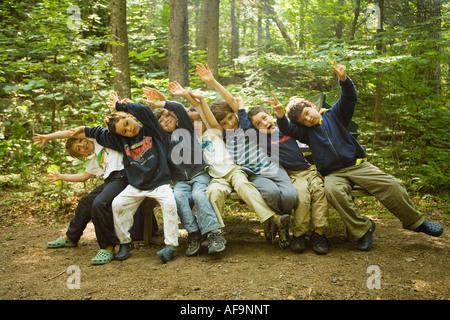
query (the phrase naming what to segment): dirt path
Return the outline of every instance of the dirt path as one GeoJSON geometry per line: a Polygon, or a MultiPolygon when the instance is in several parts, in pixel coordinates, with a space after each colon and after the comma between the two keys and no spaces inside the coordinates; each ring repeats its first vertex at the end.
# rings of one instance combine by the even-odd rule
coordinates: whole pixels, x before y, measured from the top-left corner
{"type": "Polygon", "coordinates": [[[70,213],[57,218],[42,213],[36,214],[29,204],[29,212],[2,207],[0,215],[0,300],[31,300],[38,299],[61,300],[93,300],[114,299],[139,300],[143,299],[184,300],[277,300],[360,299],[403,300],[407,299],[438,300],[450,298],[450,241],[448,213],[434,212],[432,220],[440,221],[446,230],[440,238],[435,238],[402,229],[399,220],[387,217],[372,217],[377,223],[373,248],[370,252],[356,251],[354,243],[346,241],[340,220],[333,221],[328,236],[331,243],[331,251],[325,256],[315,255],[311,249],[299,255],[288,249],[283,250],[265,240],[261,224],[251,214],[227,218],[225,232],[228,243],[226,251],[216,256],[209,256],[205,247],[196,257],[185,257],[186,233],[180,232],[180,248],[173,260],[163,265],[155,254],[163,245],[163,238],[160,233],[155,236],[151,246],[144,247],[140,241],[129,259],[123,262],[115,261],[102,266],[92,266],[89,261],[98,251],[94,229],[91,224],[87,227],[78,248],[47,249],[45,244],[63,234],[71,217],[70,213]],[[67,269],[75,268],[80,273],[68,274],[67,269]],[[79,289],[75,279],[80,274],[79,289]],[[371,268],[375,268],[375,273],[370,273],[371,268]]]}

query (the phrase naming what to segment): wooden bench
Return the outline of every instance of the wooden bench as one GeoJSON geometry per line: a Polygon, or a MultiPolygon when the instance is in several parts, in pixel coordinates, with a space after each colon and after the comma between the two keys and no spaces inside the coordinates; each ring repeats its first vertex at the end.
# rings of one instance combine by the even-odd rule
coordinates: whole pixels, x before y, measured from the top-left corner
{"type": "MultiPolygon", "coordinates": [[[[152,236],[154,212],[154,209],[158,207],[159,203],[154,199],[146,198],[143,203],[143,210],[145,215],[144,220],[143,242],[145,246],[149,245],[152,236]]],[[[353,197],[371,196],[368,192],[360,187],[356,186],[351,191],[352,198],[353,197]]],[[[246,203],[240,198],[236,192],[232,192],[227,198],[233,200],[238,201],[243,204],[246,203]]]]}
{"type": "MultiPolygon", "coordinates": [[[[154,209],[159,206],[158,202],[153,199],[145,198],[143,205],[143,209],[145,213],[144,226],[144,232],[143,239],[144,245],[149,245],[151,240],[154,214],[154,209]]],[[[322,93],[310,99],[316,106],[318,111],[322,108],[331,108],[331,106],[326,103],[326,93],[322,93]]],[[[371,196],[368,192],[359,186],[355,186],[351,192],[351,196],[354,197],[371,196]]],[[[349,126],[349,130],[356,139],[358,135],[358,125],[352,121],[349,126]]],[[[306,152],[305,158],[312,164],[312,159],[308,153],[311,153],[309,147],[305,146],[300,148],[305,155],[306,152]]],[[[236,192],[232,192],[227,198],[228,199],[240,201],[243,205],[245,202],[238,196],[236,192]]]]}

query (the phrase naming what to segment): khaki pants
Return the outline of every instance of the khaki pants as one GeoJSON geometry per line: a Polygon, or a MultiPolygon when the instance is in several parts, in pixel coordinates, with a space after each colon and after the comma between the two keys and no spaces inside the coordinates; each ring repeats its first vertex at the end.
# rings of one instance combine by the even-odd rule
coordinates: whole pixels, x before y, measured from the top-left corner
{"type": "Polygon", "coordinates": [[[298,206],[294,212],[294,220],[291,229],[294,236],[297,237],[306,233],[309,229],[311,223],[314,228],[321,227],[326,227],[328,224],[328,217],[329,205],[325,195],[323,181],[318,172],[312,167],[310,169],[296,172],[291,171],[287,171],[298,194],[299,198],[298,206]]]}
{"type": "Polygon", "coordinates": [[[402,222],[403,228],[413,230],[423,223],[424,219],[421,213],[416,210],[404,186],[395,178],[383,172],[379,169],[368,162],[362,162],[361,164],[338,170],[330,174],[325,177],[325,193],[330,203],[338,212],[347,230],[348,234],[357,239],[361,238],[368,230],[371,224],[367,217],[361,216],[350,194],[354,185],[358,185],[363,188],[376,198],[392,213],[402,222]]]}
{"type": "Polygon", "coordinates": [[[208,197],[217,215],[220,224],[224,228],[224,223],[222,217],[224,205],[227,197],[234,189],[240,198],[255,211],[261,223],[265,221],[276,213],[268,206],[255,186],[255,185],[248,181],[246,173],[238,167],[237,167],[222,178],[216,178],[212,179],[208,187],[207,192],[208,197]]]}

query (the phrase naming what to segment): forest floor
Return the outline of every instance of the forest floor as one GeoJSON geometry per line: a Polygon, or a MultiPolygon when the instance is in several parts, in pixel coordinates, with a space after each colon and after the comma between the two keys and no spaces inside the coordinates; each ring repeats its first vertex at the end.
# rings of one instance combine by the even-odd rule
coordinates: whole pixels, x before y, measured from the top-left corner
{"type": "MultiPolygon", "coordinates": [[[[54,240],[63,235],[73,214],[79,196],[67,199],[64,208],[57,209],[43,197],[21,188],[7,186],[0,191],[0,300],[214,300],[426,300],[450,300],[450,224],[448,204],[429,196],[413,199],[416,205],[430,220],[440,222],[445,228],[444,234],[438,238],[402,229],[400,222],[370,197],[357,200],[362,213],[370,212],[370,216],[376,223],[372,251],[362,253],[356,249],[355,243],[346,239],[344,228],[337,214],[330,209],[330,225],[326,232],[331,245],[328,255],[317,255],[309,248],[303,253],[295,253],[289,249],[282,249],[266,240],[263,233],[263,225],[258,222],[254,213],[247,211],[247,207],[231,202],[227,209],[224,232],[228,243],[225,251],[216,255],[209,255],[206,248],[202,248],[198,256],[188,257],[184,255],[186,244],[186,231],[180,227],[180,247],[171,262],[162,264],[155,253],[163,247],[163,236],[161,230],[154,236],[149,247],[138,241],[128,260],[114,261],[102,266],[91,265],[90,261],[98,251],[93,225],[89,223],[77,248],[46,249],[46,242],[54,240]],[[74,265],[80,271],[76,274],[68,273],[74,265]],[[74,280],[77,275],[81,276],[78,283],[74,280]],[[371,265],[378,269],[373,274],[371,265]]],[[[162,219],[157,213],[160,229],[162,219]]]]}

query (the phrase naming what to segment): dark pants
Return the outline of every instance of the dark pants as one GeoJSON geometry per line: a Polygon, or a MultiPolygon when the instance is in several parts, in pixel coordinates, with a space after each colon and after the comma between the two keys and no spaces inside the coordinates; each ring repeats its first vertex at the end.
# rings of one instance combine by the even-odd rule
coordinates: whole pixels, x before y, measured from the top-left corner
{"type": "Polygon", "coordinates": [[[104,249],[108,246],[112,246],[120,244],[119,240],[115,234],[114,229],[113,217],[111,204],[113,200],[119,193],[123,191],[128,184],[125,171],[115,171],[105,180],[103,184],[99,186],[80,200],[76,209],[75,214],[70,223],[66,235],[75,245],[79,240],[85,229],[87,224],[92,220],[95,230],[98,243],[101,249],[104,249]]]}

